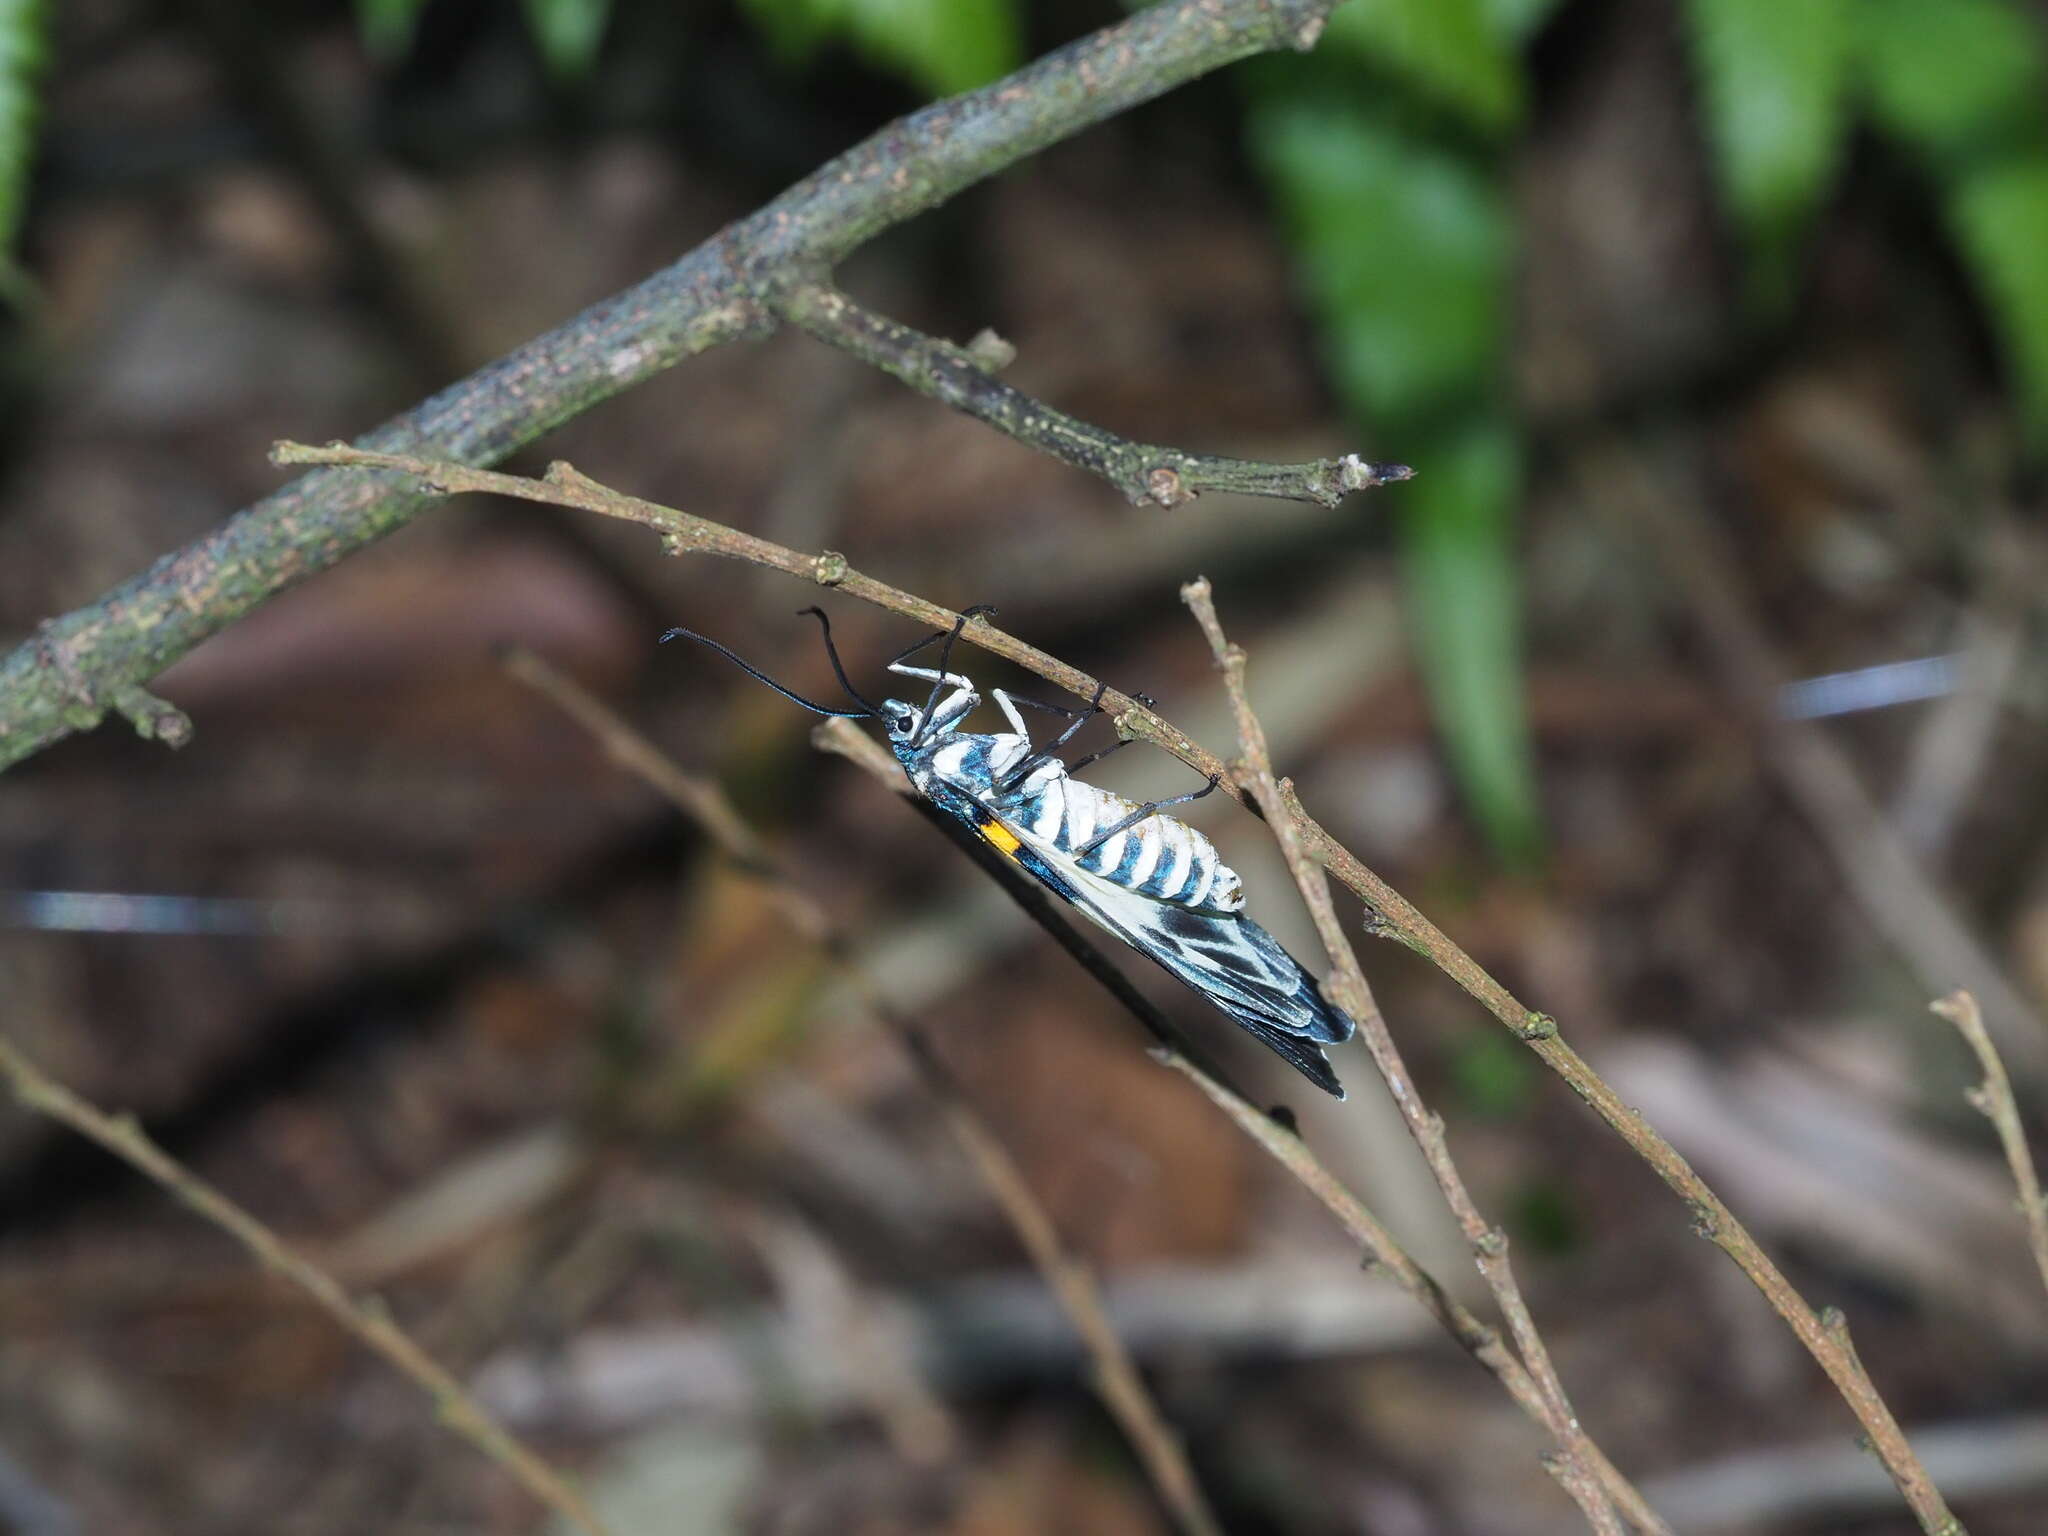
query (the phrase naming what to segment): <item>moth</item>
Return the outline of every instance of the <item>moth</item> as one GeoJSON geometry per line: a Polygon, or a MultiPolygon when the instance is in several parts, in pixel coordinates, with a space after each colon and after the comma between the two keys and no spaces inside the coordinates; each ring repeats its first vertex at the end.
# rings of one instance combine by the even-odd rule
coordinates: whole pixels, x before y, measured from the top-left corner
{"type": "Polygon", "coordinates": [[[683,628],[670,629],[661,639],[688,638],[710,647],[786,698],[820,715],[880,719],[894,754],[918,792],[1063,901],[1182,981],[1325,1091],[1341,1099],[1346,1095],[1322,1048],[1351,1038],[1355,1021],[1326,999],[1317,981],[1264,929],[1244,914],[1242,882],[1203,833],[1162,811],[1214,792],[1216,779],[1200,790],[1141,805],[1072,776],[1126,742],[1068,764],[1058,753],[1101,708],[1102,688],[1086,709],[1068,709],[996,690],[989,693],[1010,729],[991,733],[967,732],[963,724],[983,700],[969,677],[948,670],[951,651],[968,618],[991,609],[979,607],[964,612],[950,632],[935,632],[889,662],[888,671],[933,685],[922,706],[892,698],[874,704],[852,687],[833,645],[826,615],[814,607],[836,676],[860,709],[836,709],[813,702],[783,687],[719,643],[683,628]],[[1044,747],[1036,746],[1018,708],[1020,704],[1069,717],[1064,731],[1044,747]],[[937,668],[910,665],[911,657],[944,640],[937,668]]]}

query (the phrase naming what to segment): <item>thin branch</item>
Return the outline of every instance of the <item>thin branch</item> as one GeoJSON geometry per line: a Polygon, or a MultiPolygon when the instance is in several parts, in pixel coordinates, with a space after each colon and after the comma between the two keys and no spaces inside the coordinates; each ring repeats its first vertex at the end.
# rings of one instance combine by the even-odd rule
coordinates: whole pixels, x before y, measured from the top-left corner
{"type": "Polygon", "coordinates": [[[1555,1439],[1562,1459],[1550,1468],[1601,1536],[1622,1536],[1619,1518],[1596,1478],[1591,1441],[1577,1420],[1512,1270],[1506,1233],[1483,1219],[1452,1157],[1442,1118],[1427,1108],[1375,1003],[1352,946],[1336,914],[1325,872],[1309,859],[1299,828],[1285,805],[1272,765],[1265,732],[1250,705],[1245,685],[1246,652],[1225,638],[1206,577],[1182,587],[1181,595],[1204,633],[1224,682],[1236,723],[1242,757],[1236,777],[1248,788],[1279,845],[1334,967],[1331,989],[1337,1002],[1357,1021],[1360,1034],[1474,1254],[1479,1269],[1508,1322],[1521,1358],[1539,1387],[1543,1423],[1555,1439]]]}
{"type": "Polygon", "coordinates": [[[2048,1206],[2044,1206],[2042,1186],[2024,1132],[2010,1081],[1975,1000],[1965,989],[1930,1004],[1931,1011],[1951,1022],[1976,1055],[1984,1073],[1982,1084],[1966,1092],[1966,1101],[1992,1121],[2013,1173],[2029,1243],[2044,1285],[2048,1287],[2048,1206]]]}
{"type": "MultiPolygon", "coordinates": [[[[1457,1342],[1500,1380],[1511,1396],[1536,1421],[1549,1429],[1554,1416],[1544,1391],[1497,1334],[1449,1296],[1442,1286],[1408,1255],[1363,1204],[1314,1155],[1300,1136],[1251,1104],[1240,1092],[1165,1040],[1153,1053],[1157,1059],[1183,1073],[1337,1217],[1348,1233],[1364,1247],[1370,1259],[1422,1305],[1457,1342]]],[[[846,719],[832,719],[815,728],[814,738],[823,748],[849,757],[918,809],[930,809],[887,752],[846,719]]],[[[1594,1477],[1638,1529],[1652,1536],[1671,1536],[1670,1529],[1598,1448],[1587,1441],[1584,1451],[1594,1477]]],[[[1048,902],[1025,900],[1017,885],[1037,890],[1036,884],[999,858],[988,869],[1069,952],[1080,953],[1093,949],[1048,902]]],[[[1121,974],[1097,953],[1088,968],[1098,979],[1121,974]]],[[[982,845],[975,839],[962,841],[969,850],[982,845]]],[[[952,826],[942,812],[931,818],[952,826]]]]}
{"type": "Polygon", "coordinates": [[[907,1030],[901,1036],[941,1106],[947,1124],[1003,1210],[1033,1264],[1044,1277],[1081,1336],[1093,1364],[1092,1383],[1100,1398],[1131,1440],[1176,1522],[1192,1536],[1221,1536],[1221,1529],[1208,1505],[1177,1436],[1167,1424],[1109,1318],[1101,1290],[1091,1270],[1064,1248],[1050,1215],[1031,1190],[1018,1165],[969,1102],[921,1033],[907,1030]]]}
{"type": "Polygon", "coordinates": [[[941,1108],[946,1121],[1084,1342],[1098,1395],[1129,1439],[1168,1509],[1188,1536],[1221,1536],[1219,1527],[1179,1443],[1109,1321],[1099,1287],[1085,1265],[1065,1250],[1053,1222],[1014,1162],[917,1030],[893,1011],[875,977],[854,959],[851,942],[817,901],[773,859],[716,782],[691,774],[589,692],[530,651],[514,650],[506,659],[509,672],[559,705],[599,742],[609,757],[666,796],[736,863],[759,879],[793,928],[822,948],[873,1015],[898,1039],[941,1108]]]}
{"type": "Polygon", "coordinates": [[[537,1499],[588,1536],[604,1536],[605,1528],[576,1489],[488,1414],[447,1371],[420,1348],[375,1300],[356,1302],[331,1275],[294,1252],[264,1224],[160,1149],[131,1117],[106,1114],[48,1076],[5,1038],[0,1036],[0,1071],[23,1106],[68,1126],[144,1174],[243,1245],[260,1264],[302,1290],[341,1327],[415,1383],[431,1398],[443,1423],[505,1469],[537,1499]]]}
{"type": "Polygon", "coordinates": [[[768,300],[773,310],[819,339],[844,350],[913,388],[1079,469],[1103,478],[1135,504],[1151,503],[1171,510],[1210,490],[1316,503],[1333,509],[1351,492],[1412,478],[1408,465],[1369,463],[1355,454],[1300,464],[1282,464],[1191,453],[1170,447],[1132,442],[1055,409],[994,377],[985,352],[936,339],[861,307],[840,291],[822,283],[803,283],[768,300]]]}
{"type": "MultiPolygon", "coordinates": [[[[1372,1267],[1390,1278],[1430,1313],[1456,1342],[1500,1381],[1516,1403],[1536,1422],[1548,1427],[1552,1411],[1545,1393],[1497,1333],[1458,1302],[1398,1244],[1357,1197],[1320,1162],[1300,1136],[1169,1051],[1154,1052],[1159,1061],[1183,1073],[1333,1214],[1349,1235],[1365,1249],[1372,1267]]],[[[1650,1536],[1672,1536],[1671,1528],[1590,1439],[1584,1449],[1597,1482],[1633,1526],[1650,1536]]]]}
{"type": "MultiPolygon", "coordinates": [[[[1401,943],[1442,970],[1565,1082],[1685,1202],[1698,1233],[1720,1247],[1753,1282],[1837,1387],[1928,1536],[1960,1536],[1961,1530],[1862,1365],[1836,1343],[1811,1307],[1714,1191],[1676,1150],[1563,1040],[1553,1017],[1529,1008],[1308,814],[1289,783],[1280,783],[1283,803],[1309,854],[1365,903],[1367,933],[1401,943]]],[[[949,630],[960,617],[952,611],[851,570],[842,555],[805,555],[697,517],[614,492],[558,463],[543,482],[336,446],[317,449],[282,443],[274,452],[281,462],[367,465],[410,473],[450,491],[479,490],[588,510],[653,527],[672,553],[702,552],[740,559],[829,586],[912,620],[949,630]]],[[[1106,689],[1102,700],[1123,737],[1151,741],[1243,804],[1252,803],[1226,764],[1130,695],[1106,689]]],[[[964,625],[963,638],[1085,699],[1094,695],[1097,680],[975,617],[964,625]]]]}
{"type": "Polygon", "coordinates": [[[1530,1009],[1387,883],[1341,845],[1305,811],[1291,786],[1282,786],[1286,804],[1314,856],[1368,905],[1367,932],[1398,942],[1431,962],[1477,1001],[1574,1091],[1687,1204],[1696,1233],[1719,1246],[1754,1284],[1836,1386],[1928,1536],[1963,1536],[1964,1526],[1953,1516],[1859,1359],[1839,1343],[1750,1232],[1690,1164],[1561,1037],[1555,1018],[1530,1009]]]}
{"type": "MultiPolygon", "coordinates": [[[[766,297],[796,282],[819,281],[872,237],[1064,138],[1224,66],[1266,51],[1312,48],[1335,0],[1163,0],[976,91],[933,104],[884,128],[637,286],[608,298],[364,436],[363,446],[477,464],[494,463],[550,429],[700,351],[772,328],[766,297]]],[[[82,608],[53,621],[0,660],[0,769],[100,721],[124,688],[137,690],[172,662],[264,601],[410,522],[433,502],[415,482],[356,474],[307,476],[281,489],[82,608]]],[[[169,722],[167,707],[132,698],[144,719],[169,722]]],[[[190,726],[157,732],[174,745],[190,726]]]]}

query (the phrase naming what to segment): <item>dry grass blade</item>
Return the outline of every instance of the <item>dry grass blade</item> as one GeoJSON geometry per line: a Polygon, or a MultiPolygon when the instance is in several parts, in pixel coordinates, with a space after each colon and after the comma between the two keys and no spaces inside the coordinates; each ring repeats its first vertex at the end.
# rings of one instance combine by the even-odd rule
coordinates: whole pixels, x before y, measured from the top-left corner
{"type": "Polygon", "coordinates": [[[2031,1250],[2044,1283],[2048,1287],[2048,1206],[2044,1206],[2042,1189],[2006,1070],[1986,1029],[1974,996],[1965,989],[1931,1003],[1930,1010],[1951,1022],[1976,1055],[1984,1073],[1982,1084],[1966,1092],[1967,1101],[1992,1121],[2012,1170],[2031,1250]]]}
{"type": "Polygon", "coordinates": [[[507,656],[507,670],[561,707],[596,739],[613,761],[637,774],[680,808],[727,854],[763,881],[793,927],[825,950],[872,1013],[903,1045],[958,1141],[1085,1343],[1098,1395],[1129,1439],[1175,1522],[1190,1536],[1221,1536],[1184,1451],[1114,1331],[1093,1276],[1062,1245],[1050,1216],[1029,1188],[1017,1166],[917,1031],[894,1013],[871,975],[848,957],[852,948],[822,907],[774,861],[715,782],[687,773],[657,746],[568,677],[528,651],[514,650],[507,656]]]}
{"type": "Polygon", "coordinates": [[[195,1175],[157,1146],[132,1118],[107,1114],[47,1076],[5,1039],[0,1039],[0,1069],[25,1107],[68,1126],[145,1175],[244,1246],[258,1262],[302,1290],[340,1326],[417,1385],[431,1398],[443,1423],[505,1469],[536,1498],[588,1536],[605,1536],[605,1528],[584,1499],[565,1479],[494,1420],[446,1370],[416,1345],[375,1301],[355,1302],[332,1276],[294,1252],[262,1222],[195,1175]]]}

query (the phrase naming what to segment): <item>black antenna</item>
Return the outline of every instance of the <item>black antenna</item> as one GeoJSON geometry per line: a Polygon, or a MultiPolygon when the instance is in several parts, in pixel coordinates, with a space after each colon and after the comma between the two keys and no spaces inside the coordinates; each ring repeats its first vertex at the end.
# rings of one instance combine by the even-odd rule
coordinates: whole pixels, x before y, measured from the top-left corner
{"type": "Polygon", "coordinates": [[[804,698],[778,683],[719,642],[682,627],[674,627],[659,637],[662,644],[679,636],[698,642],[721,654],[755,679],[765,684],[782,696],[815,713],[826,716],[845,718],[868,718],[878,712],[871,706],[858,711],[829,708],[804,698]]]}
{"type": "Polygon", "coordinates": [[[819,620],[828,657],[836,676],[845,692],[858,703],[862,705],[873,715],[880,714],[879,707],[858,692],[851,683],[837,653],[831,634],[828,617],[820,607],[814,606],[798,611],[798,616],[811,615],[819,620]]]}
{"type": "Polygon", "coordinates": [[[935,681],[919,724],[918,732],[909,745],[916,746],[929,728],[933,714],[949,670],[950,655],[967,622],[977,616],[997,612],[993,604],[975,604],[962,611],[945,639],[937,668],[938,677],[935,681]]]}

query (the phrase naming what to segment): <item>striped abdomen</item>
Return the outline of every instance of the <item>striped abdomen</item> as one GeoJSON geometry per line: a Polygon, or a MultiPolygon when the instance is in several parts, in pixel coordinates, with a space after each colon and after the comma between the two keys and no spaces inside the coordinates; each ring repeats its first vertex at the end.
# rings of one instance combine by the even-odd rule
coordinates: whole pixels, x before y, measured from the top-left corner
{"type": "MultiPolygon", "coordinates": [[[[1187,824],[1157,812],[1075,859],[1078,868],[1149,899],[1218,912],[1234,912],[1242,906],[1241,882],[1207,838],[1187,824]]],[[[1069,856],[1138,808],[1134,803],[1112,793],[1058,774],[1035,776],[1001,807],[1008,821],[1069,856]]]]}

